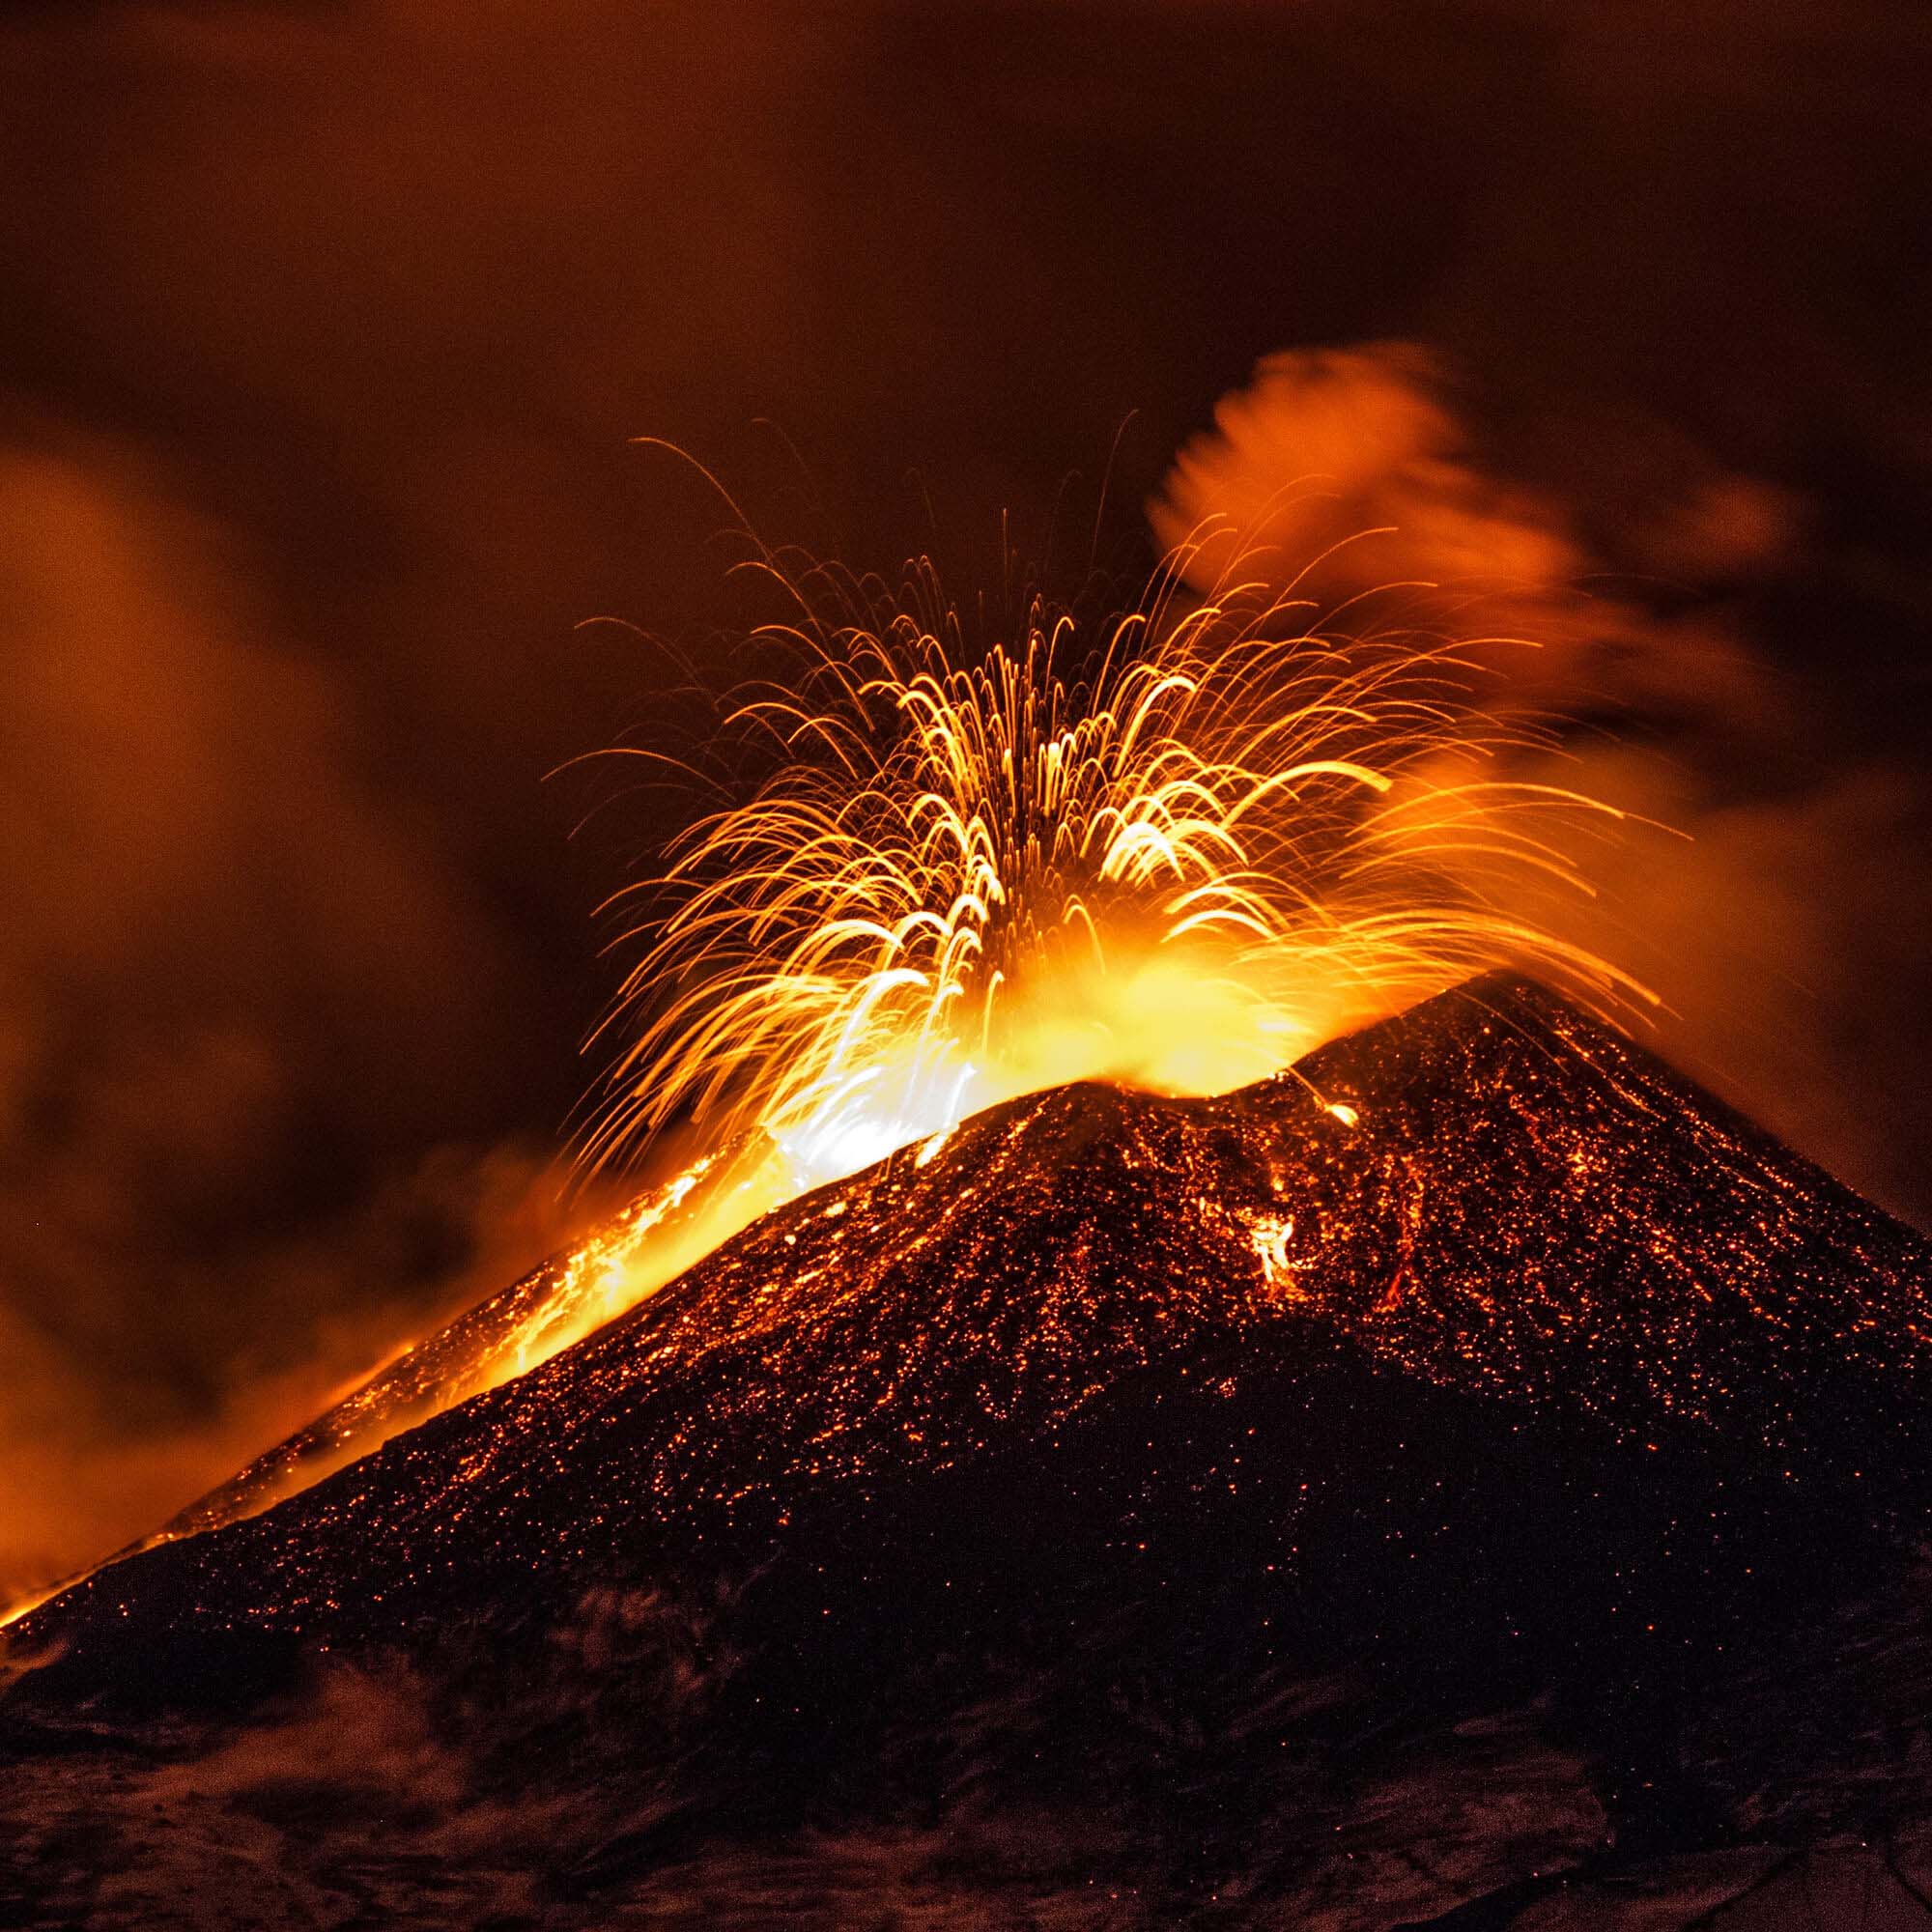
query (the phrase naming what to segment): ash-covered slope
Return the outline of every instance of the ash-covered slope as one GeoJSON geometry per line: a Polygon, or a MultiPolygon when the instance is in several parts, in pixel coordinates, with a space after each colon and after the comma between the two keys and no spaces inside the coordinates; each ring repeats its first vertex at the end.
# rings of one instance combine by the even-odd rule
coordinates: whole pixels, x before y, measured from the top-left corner
{"type": "Polygon", "coordinates": [[[1548,1875],[1641,1849],[1932,1820],[1912,1685],[1926,1682],[1904,1577],[1926,1520],[1932,1264],[1927,1245],[1648,1055],[1529,983],[1492,978],[1329,1046],[1289,1074],[1223,1099],[1184,1103],[1081,1086],[990,1110],[949,1138],[771,1214],[641,1307],[517,1381],[469,1402],[261,1517],[129,1559],[33,1613],[14,1642],[62,1653],[14,1692],[15,1711],[197,1704],[236,1712],[309,1660],[408,1655],[477,1743],[476,1780],[597,1791],[631,1822],[555,1857],[554,1898],[663,1897],[728,1843],[736,1871],[867,1821],[1022,1819],[988,1858],[1110,1877],[1165,1924],[1231,1898],[1285,1923],[1393,1923],[1548,1875]],[[1819,1693],[1762,1721],[1782,1663],[1802,1648],[1819,1693]]]}
{"type": "Polygon", "coordinates": [[[1492,977],[1330,1045],[1280,1077],[1223,1099],[1184,1103],[1084,1085],[990,1109],[934,1151],[906,1154],[769,1215],[652,1300],[530,1375],[427,1425],[260,1520],[112,1569],[31,1619],[29,1632],[144,1617],[311,1631],[400,1625],[453,1584],[499,1565],[591,1575],[682,1520],[777,1520],[810,1487],[956,1463],[1056,1428],[1124,1379],[1213,1349],[1262,1343],[1295,1356],[1334,1350],[1514,1406],[1589,1413],[1630,1437],[1702,1436],[1726,1456],[1765,1450],[1800,1484],[1826,1455],[1846,1475],[1919,1437],[1932,1355],[1932,1274],[1926,1244],[1638,1048],[1528,983],[1492,977]]]}

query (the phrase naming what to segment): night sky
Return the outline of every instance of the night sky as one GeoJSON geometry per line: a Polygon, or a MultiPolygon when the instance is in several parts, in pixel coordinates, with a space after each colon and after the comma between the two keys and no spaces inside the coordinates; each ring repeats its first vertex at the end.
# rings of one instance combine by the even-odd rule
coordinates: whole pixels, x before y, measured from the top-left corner
{"type": "Polygon", "coordinates": [[[1895,1212],[1932,1223],[1932,257],[1921,214],[1932,154],[1932,17],[1921,5],[739,5],[20,6],[0,18],[0,1596],[148,1527],[434,1320],[528,1264],[569,1227],[552,1163],[588,1071],[578,1045],[616,985],[591,910],[677,821],[675,806],[552,769],[597,747],[664,733],[675,671],[644,629],[725,681],[730,516],[693,469],[633,438],[668,438],[712,466],[765,533],[881,570],[929,549],[962,599],[1001,581],[1001,526],[1050,579],[1098,556],[1129,582],[1155,554],[1147,507],[1318,469],[1337,476],[1334,526],[1399,523],[1384,571],[1508,567],[1568,639],[1548,678],[1580,721],[1570,747],[1590,786],[1666,823],[1605,859],[1594,941],[1665,996],[1662,1049],[1895,1212]]]}

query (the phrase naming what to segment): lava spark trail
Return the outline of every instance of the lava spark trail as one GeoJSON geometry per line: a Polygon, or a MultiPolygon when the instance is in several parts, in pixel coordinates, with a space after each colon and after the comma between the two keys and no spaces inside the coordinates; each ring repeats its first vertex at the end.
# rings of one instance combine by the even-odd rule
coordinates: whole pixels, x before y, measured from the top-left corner
{"type": "Polygon", "coordinates": [[[763,777],[673,842],[664,867],[612,901],[634,963],[600,1040],[620,1040],[581,1154],[590,1169],[631,1155],[671,1118],[693,1117],[722,1139],[762,1133],[805,1186],[844,1175],[994,1102],[1073,1079],[1098,1076],[1167,1094],[1220,1092],[1278,1069],[1323,1040],[1498,964],[1531,969],[1604,1008],[1650,998],[1622,973],[1555,934],[1551,900],[1588,892],[1577,851],[1620,815],[1579,793],[1510,776],[1520,758],[1554,748],[1548,722],[1498,712],[1496,656],[1530,647],[1514,640],[1446,637],[1413,623],[1364,627],[1362,604],[1322,619],[1298,585],[1272,590],[1238,545],[1218,584],[1196,600],[1181,582],[1229,532],[1209,526],[1166,560],[1140,605],[1087,635],[1069,612],[1036,598],[1011,636],[975,649],[928,562],[909,566],[902,589],[780,552],[757,556],[787,611],[753,639],[783,671],[741,692],[712,756],[764,760],[763,777]]]}

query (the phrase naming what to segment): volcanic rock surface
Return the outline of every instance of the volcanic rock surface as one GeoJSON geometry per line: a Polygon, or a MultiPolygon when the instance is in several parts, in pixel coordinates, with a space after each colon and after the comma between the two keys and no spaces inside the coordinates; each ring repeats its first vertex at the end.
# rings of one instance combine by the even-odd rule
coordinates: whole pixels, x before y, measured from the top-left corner
{"type": "Polygon", "coordinates": [[[0,1924],[124,1923],[1777,1926],[1829,1895],[1842,1923],[1921,1923],[1932,1851],[1932,1663],[1921,1556],[1932,1494],[1932,1249],[1644,1051],[1527,982],[1492,977],[1326,1047],[1286,1074],[1229,1097],[1182,1102],[1082,1085],[1014,1102],[766,1217],[638,1309],[518,1380],[463,1404],[261,1516],[130,1557],[56,1599],[8,1633],[16,1679],[0,1706],[0,1924]]]}

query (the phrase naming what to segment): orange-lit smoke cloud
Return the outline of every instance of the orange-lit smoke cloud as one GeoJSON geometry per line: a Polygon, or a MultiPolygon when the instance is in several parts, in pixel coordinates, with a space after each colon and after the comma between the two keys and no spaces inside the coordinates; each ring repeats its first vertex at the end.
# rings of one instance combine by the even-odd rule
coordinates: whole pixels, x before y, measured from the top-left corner
{"type": "Polygon", "coordinates": [[[1207,518],[1225,521],[1294,570],[1324,556],[1317,580],[1351,590],[1406,581],[1496,586],[1535,599],[1549,596],[1578,577],[1583,559],[1574,541],[1548,510],[1485,474],[1468,460],[1465,433],[1446,399],[1438,361],[1417,344],[1391,344],[1282,353],[1264,360],[1249,387],[1224,398],[1215,410],[1215,428],[1182,448],[1151,519],[1163,543],[1176,544],[1207,518]]]}
{"type": "MultiPolygon", "coordinates": [[[[1262,362],[1251,384],[1220,400],[1213,428],[1184,445],[1149,515],[1158,539],[1173,545],[1208,519],[1260,547],[1288,577],[1306,570],[1309,595],[1333,604],[1388,586],[1429,586],[1414,610],[1472,639],[1488,636],[1536,646],[1484,653],[1521,696],[1635,702],[1687,694],[1697,706],[1764,702],[1753,668],[1734,639],[1701,618],[1669,630],[1642,603],[1646,581],[1718,582],[1777,555],[1791,540],[1794,510],[1785,493],[1677,448],[1653,498],[1635,569],[1607,580],[1562,491],[1513,480],[1480,449],[1447,359],[1420,344],[1394,342],[1278,353],[1262,362]]],[[[1205,582],[1224,553],[1210,547],[1195,568],[1205,582]]]]}
{"type": "Polygon", "coordinates": [[[1652,425],[1638,425],[1617,456],[1632,474],[1649,465],[1654,487],[1624,551],[1641,567],[1605,580],[1580,532],[1586,509],[1556,486],[1515,483],[1480,458],[1442,359],[1411,344],[1277,354],[1215,411],[1216,429],[1184,448],[1150,518],[1168,542],[1210,515],[1255,534],[1292,567],[1328,554],[1310,581],[1323,595],[1348,595],[1397,580],[1436,583],[1488,629],[1498,624],[1555,647],[1490,658],[1510,679],[1506,696],[1591,716],[1556,759],[1523,774],[1583,788],[1634,815],[1628,834],[1589,860],[1601,895],[1563,928],[1662,994],[1657,1043],[1810,1154],[1912,1219],[1932,1219],[1922,1167],[1927,1138],[1898,1082],[1927,1037],[1913,990],[1932,940],[1931,892],[1916,849],[1929,802],[1923,774],[1879,761],[1833,761],[1829,740],[1812,741],[1803,687],[1754,643],[1734,594],[1738,585],[1787,567],[1804,541],[1804,504],[1785,487],[1730,471],[1652,425]],[[1761,796],[1739,795],[1738,765],[1772,782],[1761,796]]]}
{"type": "Polygon", "coordinates": [[[319,1209],[310,1194],[330,1135],[376,1104],[421,1117],[425,1082],[450,1081],[491,1018],[492,945],[455,880],[376,804],[355,771],[342,688],[277,643],[237,582],[214,532],[111,447],[76,445],[0,454],[0,606],[7,702],[0,716],[0,884],[9,911],[0,927],[0,1599],[155,1525],[157,1520],[294,1424],[423,1318],[515,1274],[559,1238],[566,1222],[540,1149],[456,1146],[400,1162],[386,1180],[319,1209]]]}

